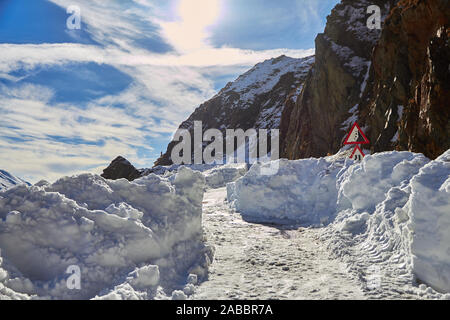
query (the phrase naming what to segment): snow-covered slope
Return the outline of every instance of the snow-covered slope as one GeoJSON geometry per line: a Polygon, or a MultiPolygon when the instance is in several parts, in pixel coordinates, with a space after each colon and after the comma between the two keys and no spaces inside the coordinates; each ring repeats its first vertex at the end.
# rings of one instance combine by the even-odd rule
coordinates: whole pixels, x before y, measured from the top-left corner
{"type": "Polygon", "coordinates": [[[69,299],[108,298],[154,298],[164,289],[169,296],[173,289],[182,289],[190,273],[196,275],[200,281],[205,278],[208,266],[212,258],[212,250],[203,243],[201,209],[205,182],[204,177],[199,173],[182,167],[177,173],[165,178],[152,175],[130,182],[124,179],[113,181],[106,180],[99,176],[87,174],[63,178],[52,184],[28,187],[24,185],[0,192],[0,248],[3,261],[0,267],[0,297],[13,297],[17,294],[25,294],[25,298],[31,297],[69,299]],[[70,290],[67,285],[67,268],[72,265],[79,266],[81,273],[81,290],[70,290]]]}
{"type": "MultiPolygon", "coordinates": [[[[304,81],[314,61],[314,56],[298,59],[281,56],[277,58],[270,59],[258,64],[234,81],[229,83],[214,97],[197,108],[186,121],[180,125],[180,129],[185,129],[193,131],[194,121],[203,121],[203,131],[214,128],[221,130],[224,134],[226,129],[279,129],[282,113],[288,103],[293,103],[299,94],[304,81]]],[[[171,151],[176,143],[171,141],[165,154],[157,161],[155,165],[171,165],[171,151]]]]}
{"type": "Polygon", "coordinates": [[[21,179],[14,176],[6,171],[2,170],[0,170],[0,191],[10,188],[16,185],[25,184],[27,183],[21,179]]]}
{"type": "MultiPolygon", "coordinates": [[[[298,95],[298,89],[314,61],[314,57],[310,57],[303,59],[297,59],[281,56],[280,58],[267,60],[257,65],[221,90],[219,94],[221,97],[223,105],[233,109],[249,109],[258,97],[276,90],[277,91],[264,101],[262,110],[258,115],[255,122],[255,128],[265,128],[270,129],[279,128],[281,115],[283,110],[284,102],[290,91],[298,95]],[[280,83],[282,76],[292,73],[294,82],[287,88],[276,88],[280,83]]],[[[226,123],[226,119],[222,116],[221,123],[226,123]]],[[[293,95],[291,99],[297,99],[293,95]]]]}
{"type": "MultiPolygon", "coordinates": [[[[367,271],[372,265],[379,269],[379,273],[385,275],[385,281],[397,281],[403,283],[424,282],[441,292],[450,292],[450,154],[450,150],[436,160],[431,161],[422,155],[408,152],[387,152],[368,156],[360,163],[333,157],[292,161],[279,160],[280,170],[275,176],[259,175],[260,165],[254,165],[244,177],[227,186],[228,198],[245,219],[281,223],[299,223],[310,226],[325,226],[323,233],[334,253],[343,258],[367,285],[371,286],[367,271]]],[[[374,292],[382,293],[381,287],[376,287],[374,292]]]]}

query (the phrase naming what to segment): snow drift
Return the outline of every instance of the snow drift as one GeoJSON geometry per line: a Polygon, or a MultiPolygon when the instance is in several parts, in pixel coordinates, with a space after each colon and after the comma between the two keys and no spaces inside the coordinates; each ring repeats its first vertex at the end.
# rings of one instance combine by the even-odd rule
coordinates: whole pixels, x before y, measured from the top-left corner
{"type": "Polygon", "coordinates": [[[41,183],[33,187],[19,186],[0,193],[0,245],[3,262],[0,271],[0,294],[11,296],[11,291],[30,297],[66,299],[111,298],[152,298],[163,288],[170,291],[186,283],[189,274],[195,274],[201,279],[205,277],[208,265],[212,258],[212,249],[204,245],[201,222],[202,204],[205,180],[202,174],[186,168],[180,168],[177,173],[165,178],[153,174],[131,182],[124,179],[112,181],[90,174],[62,178],[53,184],[41,183]],[[78,266],[81,271],[81,290],[68,290],[66,269],[72,265],[78,266]]]}
{"type": "Polygon", "coordinates": [[[211,164],[202,164],[182,165],[160,166],[150,169],[144,169],[143,176],[152,173],[167,177],[177,172],[181,167],[186,167],[194,171],[202,172],[205,178],[207,188],[218,188],[225,187],[227,183],[233,182],[247,173],[247,163],[228,163],[223,165],[211,164]]]}
{"type": "Polygon", "coordinates": [[[435,161],[431,161],[422,155],[408,152],[386,152],[368,156],[360,163],[355,163],[351,160],[333,157],[292,161],[278,160],[280,168],[278,174],[270,176],[259,175],[261,165],[255,164],[244,177],[227,185],[228,200],[244,218],[258,222],[297,223],[306,226],[324,226],[323,235],[336,255],[341,256],[366,284],[368,289],[373,290],[369,269],[375,265],[383,276],[390,281],[411,282],[416,280],[425,283],[442,292],[450,292],[450,150],[435,161]]]}
{"type": "Polygon", "coordinates": [[[437,159],[424,166],[417,175],[413,177],[410,184],[411,188],[411,192],[408,202],[404,208],[405,211],[411,219],[410,229],[414,232],[411,248],[414,255],[413,260],[414,272],[420,280],[431,285],[439,291],[450,292],[450,151],[448,151],[437,159]]]}
{"type": "Polygon", "coordinates": [[[298,222],[310,224],[319,224],[327,221],[335,213],[338,193],[336,186],[336,177],[345,165],[344,161],[332,163],[324,159],[310,159],[293,161],[283,160],[276,160],[280,163],[278,173],[274,175],[260,175],[261,168],[267,164],[254,164],[245,176],[233,183],[227,184],[228,199],[245,218],[256,221],[273,222],[298,222]]]}

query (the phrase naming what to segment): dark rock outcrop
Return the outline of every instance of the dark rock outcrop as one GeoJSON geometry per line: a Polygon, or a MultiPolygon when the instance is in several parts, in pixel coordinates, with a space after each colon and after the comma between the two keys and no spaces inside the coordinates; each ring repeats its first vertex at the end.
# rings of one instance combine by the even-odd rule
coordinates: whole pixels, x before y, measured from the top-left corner
{"type": "Polygon", "coordinates": [[[113,160],[107,168],[103,170],[103,174],[101,176],[106,179],[115,180],[124,178],[130,181],[132,181],[140,177],[141,177],[141,172],[134,167],[129,161],[119,155],[117,158],[113,160]]]}

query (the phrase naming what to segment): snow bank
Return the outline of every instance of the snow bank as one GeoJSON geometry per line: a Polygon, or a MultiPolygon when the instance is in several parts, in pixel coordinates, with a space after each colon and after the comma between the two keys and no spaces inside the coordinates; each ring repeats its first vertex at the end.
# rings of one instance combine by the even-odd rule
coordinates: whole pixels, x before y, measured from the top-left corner
{"type": "Polygon", "coordinates": [[[32,187],[20,186],[0,193],[0,246],[3,258],[9,263],[1,283],[14,291],[46,298],[79,299],[92,298],[96,296],[131,298],[150,298],[154,296],[158,285],[170,290],[186,281],[190,272],[204,278],[213,252],[203,244],[201,220],[203,192],[205,184],[203,175],[186,168],[182,168],[168,179],[152,175],[130,182],[124,179],[113,181],[103,179],[99,176],[87,174],[63,178],[51,185],[47,184],[32,187]],[[68,290],[66,269],[73,264],[81,269],[81,290],[68,290]]]}
{"type": "Polygon", "coordinates": [[[438,290],[444,292],[450,292],[450,150],[435,161],[431,162],[420,170],[419,174],[415,176],[411,181],[411,194],[408,202],[404,209],[411,218],[410,228],[413,233],[412,245],[411,249],[413,253],[413,269],[418,279],[432,286],[438,290]]]}
{"type": "Polygon", "coordinates": [[[194,171],[202,172],[206,180],[207,187],[212,188],[218,188],[225,187],[227,183],[232,182],[245,175],[248,169],[246,163],[230,163],[222,165],[212,164],[203,164],[199,165],[195,164],[191,165],[180,165],[162,166],[158,166],[154,168],[145,170],[143,175],[152,173],[168,177],[172,174],[176,173],[181,167],[186,167],[194,171]]]}
{"type": "Polygon", "coordinates": [[[206,183],[209,188],[218,188],[225,187],[229,183],[233,182],[242,177],[247,173],[247,164],[228,164],[211,169],[204,172],[205,180],[206,178],[206,183]]]}
{"type": "MultiPolygon", "coordinates": [[[[346,261],[350,267],[365,284],[367,290],[381,298],[388,292],[380,289],[389,283],[398,283],[397,288],[421,281],[442,292],[450,292],[450,150],[435,161],[431,161],[422,155],[408,152],[386,152],[368,156],[360,163],[333,157],[293,161],[281,160],[278,174],[271,176],[259,175],[259,165],[254,165],[244,177],[227,185],[228,201],[246,218],[255,221],[282,223],[298,223],[308,226],[327,225],[322,234],[334,253],[346,261]],[[374,282],[374,277],[379,277],[380,283],[374,282]]],[[[428,294],[434,297],[438,294],[432,290],[428,294]]]]}
{"type": "Polygon", "coordinates": [[[347,166],[344,160],[332,162],[325,158],[320,159],[308,159],[295,161],[279,160],[279,169],[276,175],[261,175],[260,171],[263,164],[255,164],[243,178],[227,185],[228,199],[234,206],[246,219],[263,222],[294,222],[306,224],[318,224],[325,223],[335,216],[338,193],[336,186],[337,175],[347,166]]]}

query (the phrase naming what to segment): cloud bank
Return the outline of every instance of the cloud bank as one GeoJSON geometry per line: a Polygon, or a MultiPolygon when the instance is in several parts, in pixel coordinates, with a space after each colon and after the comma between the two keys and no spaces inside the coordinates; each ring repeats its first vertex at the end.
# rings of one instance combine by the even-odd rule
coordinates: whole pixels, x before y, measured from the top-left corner
{"type": "MultiPolygon", "coordinates": [[[[99,173],[111,159],[120,154],[128,158],[139,166],[151,166],[165,146],[180,123],[200,104],[211,97],[225,84],[258,62],[284,54],[293,57],[304,57],[314,53],[314,49],[288,49],[268,47],[267,49],[255,50],[224,45],[218,46],[211,40],[214,21],[218,19],[215,10],[222,10],[223,1],[215,0],[217,7],[212,6],[208,15],[200,22],[195,19],[195,6],[201,6],[205,0],[188,0],[172,1],[81,1],[76,1],[81,9],[83,26],[95,44],[72,43],[0,44],[0,127],[0,167],[34,182],[43,179],[54,180],[60,176],[88,171],[99,173]],[[53,75],[67,73],[63,82],[53,75]],[[89,101],[78,101],[81,96],[92,97],[89,101]],[[117,72],[95,66],[107,66],[117,72]],[[115,82],[120,83],[120,89],[114,86],[115,82]],[[64,96],[60,92],[70,92],[64,96]]],[[[64,11],[72,3],[68,0],[50,0],[64,11]]],[[[67,29],[67,34],[75,39],[81,35],[67,29]]]]}

